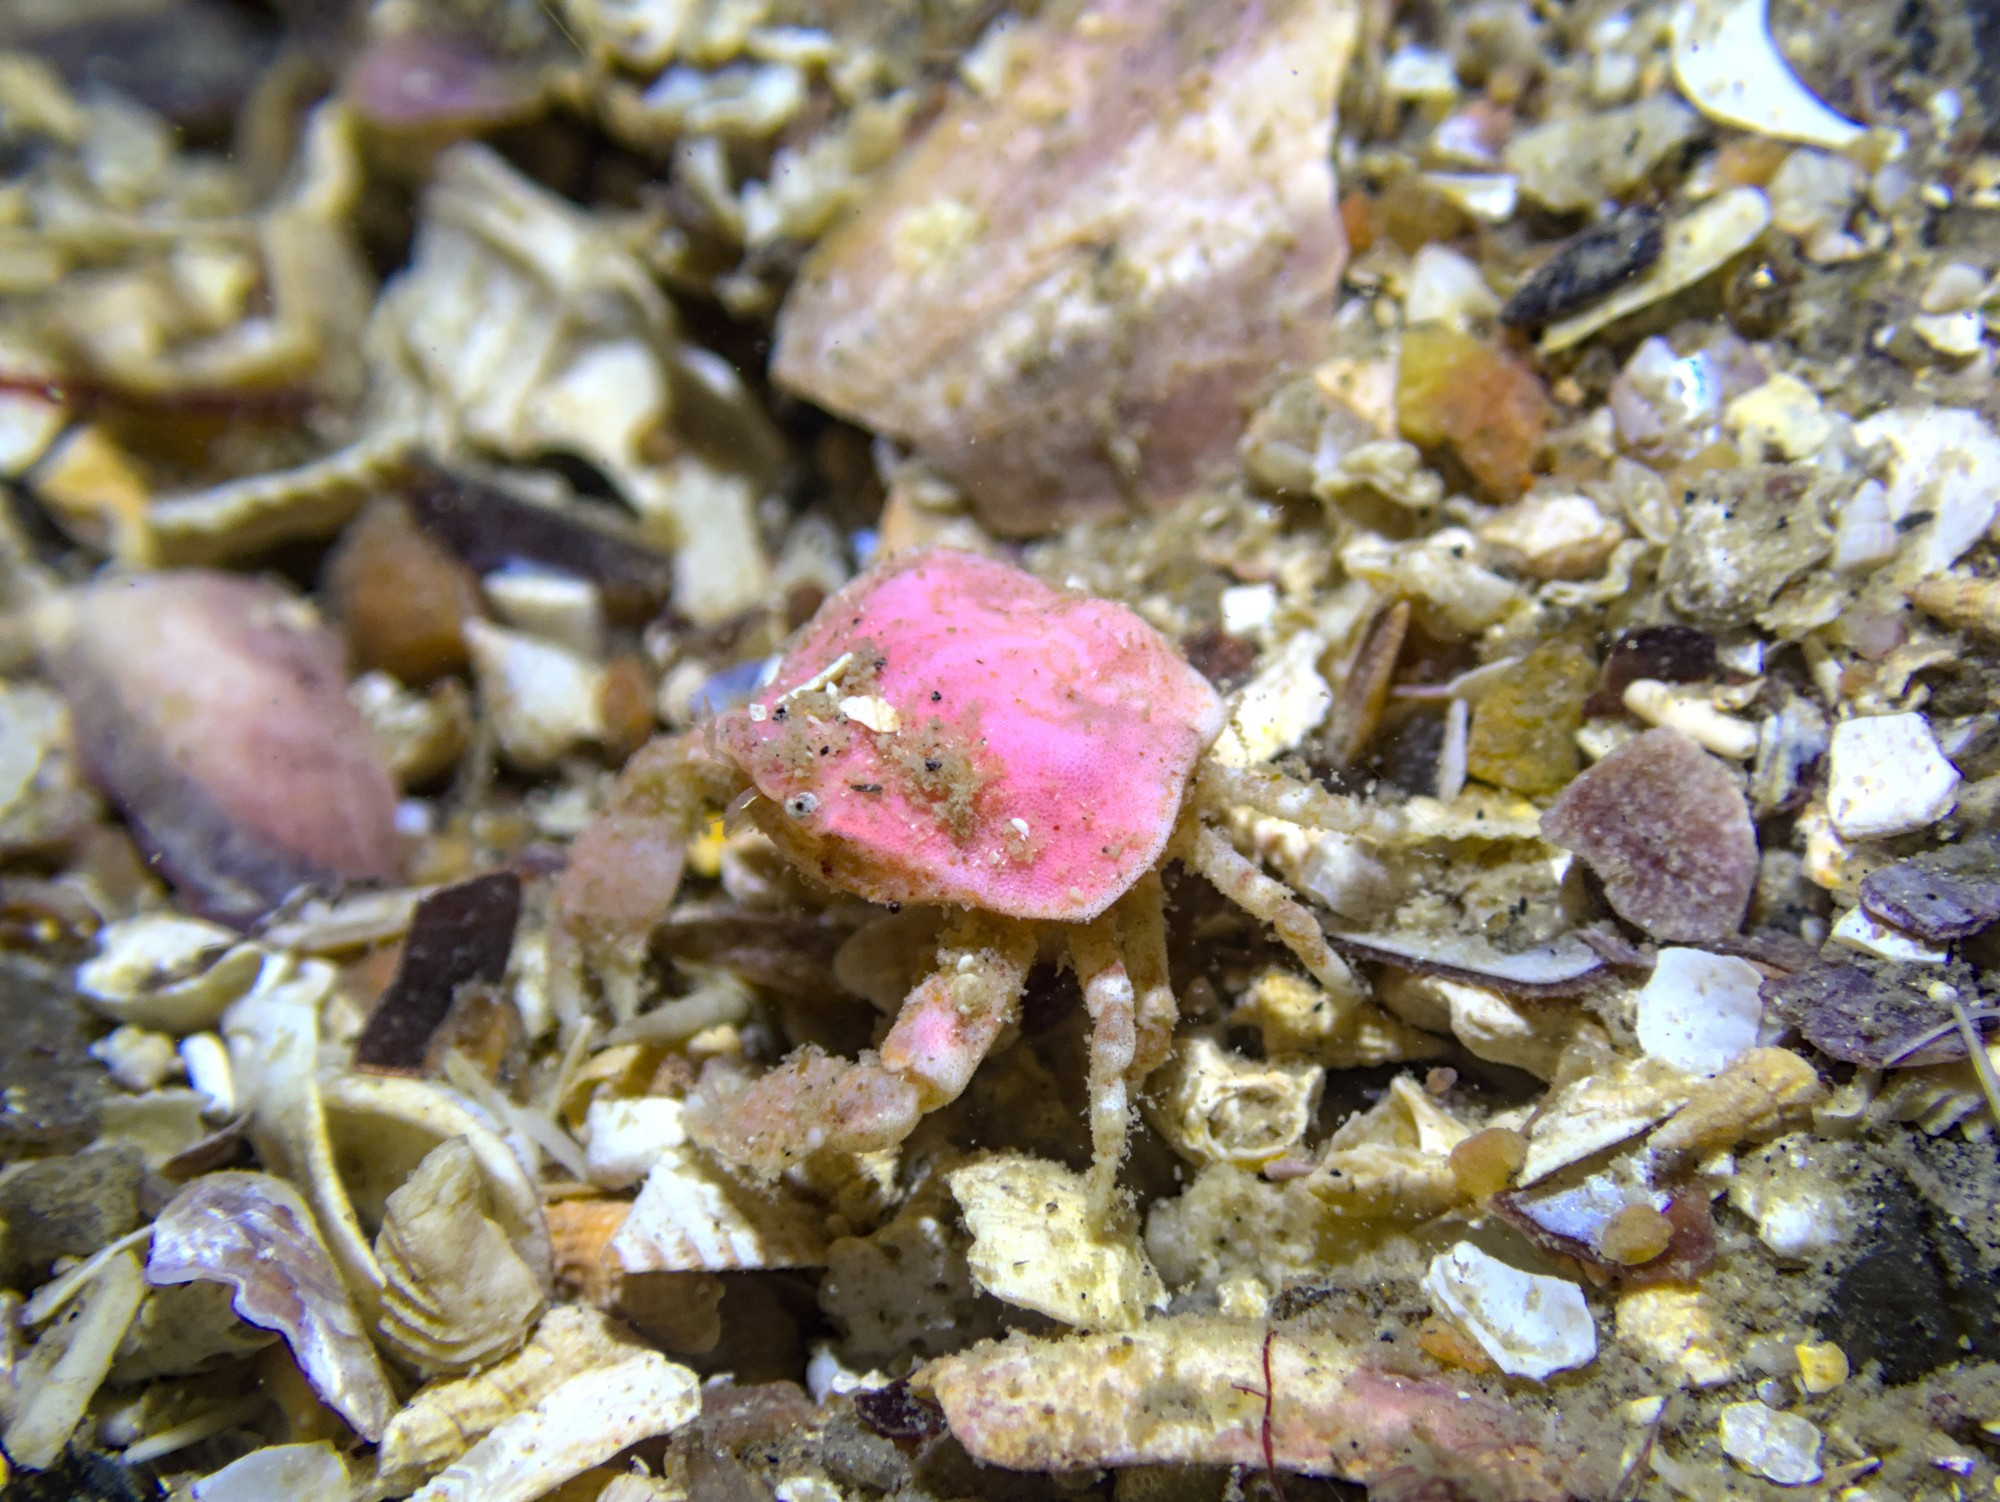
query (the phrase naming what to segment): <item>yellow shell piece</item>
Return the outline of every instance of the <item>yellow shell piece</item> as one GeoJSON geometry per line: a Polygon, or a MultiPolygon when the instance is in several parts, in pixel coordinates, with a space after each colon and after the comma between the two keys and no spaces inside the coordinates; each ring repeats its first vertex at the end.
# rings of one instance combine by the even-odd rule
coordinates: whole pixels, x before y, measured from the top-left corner
{"type": "Polygon", "coordinates": [[[717,818],[711,822],[706,831],[689,843],[686,853],[686,869],[693,875],[712,880],[719,876],[726,837],[723,819],[717,818]]]}
{"type": "Polygon", "coordinates": [[[1800,1383],[1808,1393],[1817,1395],[1829,1392],[1841,1385],[1851,1373],[1849,1359],[1839,1345],[1829,1342],[1816,1343],[1800,1343],[1794,1347],[1800,1370],[1800,1383]]]}

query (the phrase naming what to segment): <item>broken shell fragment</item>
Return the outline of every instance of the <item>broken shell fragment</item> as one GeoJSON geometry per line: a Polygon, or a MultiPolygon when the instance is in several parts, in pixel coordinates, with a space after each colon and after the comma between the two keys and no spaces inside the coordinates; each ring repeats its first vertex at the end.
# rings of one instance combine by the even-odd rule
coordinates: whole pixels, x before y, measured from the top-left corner
{"type": "Polygon", "coordinates": [[[1939,943],[1969,936],[2000,921],[2000,837],[1987,832],[1869,873],[1860,884],[1860,902],[1867,912],[1925,941],[1939,943]]]}
{"type": "Polygon", "coordinates": [[[662,1147],[629,1214],[610,1243],[610,1253],[627,1273],[736,1271],[823,1265],[827,1244],[818,1217],[808,1201],[784,1184],[764,1185],[734,1179],[715,1166],[712,1159],[686,1143],[684,1132],[680,1143],[662,1147]]]}
{"type": "Polygon", "coordinates": [[[1660,1152],[1711,1152],[1730,1147],[1748,1137],[1773,1133],[1798,1118],[1826,1093],[1814,1067],[1800,1056],[1785,1049],[1768,1047],[1748,1050],[1713,1079],[1697,1087],[1683,1107],[1648,1139],[1648,1146],[1660,1152]]]}
{"type": "Polygon", "coordinates": [[[1087,1181],[1055,1163],[1016,1154],[999,1154],[953,1170],[947,1179],[974,1239],[967,1257],[974,1280],[994,1296],[1076,1327],[1088,1329],[1127,1329],[1137,1327],[1148,1310],[1165,1307],[1167,1293],[1133,1234],[1094,1211],[1087,1181]]]}
{"type": "Polygon", "coordinates": [[[376,1327],[390,1350],[424,1374],[456,1371],[487,1362],[518,1347],[544,1308],[546,1288],[483,1206],[483,1184],[477,1160],[463,1138],[452,1138],[431,1151],[403,1184],[388,1196],[374,1249],[384,1274],[381,1316],[376,1327]]]}
{"type": "Polygon", "coordinates": [[[69,702],[84,763],[196,906],[221,920],[242,924],[262,915],[301,886],[330,889],[352,881],[393,879],[398,862],[394,822],[396,790],[366,724],[346,697],[340,647],[299,601],[270,583],[216,573],[186,571],[107,579],[56,598],[38,623],[49,668],[69,702]]]}
{"type": "Polygon", "coordinates": [[[1049,17],[1023,29],[1020,72],[996,99],[962,91],[861,211],[818,245],[781,310],[773,372],[777,383],[906,444],[966,490],[987,526],[1012,536],[1181,497],[1204,464],[1229,454],[1241,431],[1242,399],[1276,367],[1311,362],[1345,256],[1329,150],[1335,96],[1355,35],[1360,8],[1344,0],[1300,0],[1182,9],[1153,0],[1113,0],[1086,27],[1049,17]],[[1187,58],[1199,55],[1199,88],[1185,89],[1187,58]]]}
{"type": "Polygon", "coordinates": [[[454,1460],[501,1423],[535,1405],[571,1379],[599,1369],[612,1367],[644,1350],[636,1336],[609,1317],[585,1306],[565,1305],[552,1309],[537,1325],[529,1342],[515,1353],[468,1376],[435,1381],[418,1390],[388,1424],[378,1455],[378,1472],[384,1485],[396,1491],[410,1490],[454,1460]]]}
{"type": "Polygon", "coordinates": [[[1227,1052],[1210,1036],[1194,1036],[1179,1047],[1162,1071],[1149,1082],[1147,1114],[1180,1156],[1200,1166],[1222,1161],[1253,1170],[1297,1150],[1310,1126],[1325,1074],[1320,1066],[1293,1061],[1265,1061],[1227,1052]]]}
{"type": "Polygon", "coordinates": [[[305,1376],[322,1398],[369,1442],[380,1440],[396,1402],[305,1202],[290,1185],[272,1175],[230,1170],[200,1176],[180,1192],[155,1221],[146,1271],[147,1281],[160,1286],[202,1280],[228,1284],[236,1311],[249,1323],[276,1330],[284,1337],[305,1376]]]}
{"type": "Polygon", "coordinates": [[[1820,1457],[1822,1438],[1820,1429],[1802,1415],[1775,1410],[1760,1401],[1751,1400],[1729,1404],[1722,1411],[1717,1428],[1723,1450],[1742,1468],[1781,1485],[1798,1486],[1818,1481],[1823,1473],[1820,1457]]]}
{"type": "Polygon", "coordinates": [[[1635,998],[1637,1039],[1646,1052],[1694,1075],[1713,1076],[1758,1042],[1762,1022],[1761,973],[1745,960],[1689,948],[1667,947],[1659,951],[1653,971],[1635,998]]]}
{"type": "Polygon", "coordinates": [[[1674,9],[1672,61],[1676,83],[1691,103],[1716,122],[1776,138],[1840,151],[1866,134],[1863,127],[1836,114],[1807,90],[1787,64],[1768,28],[1768,0],[1684,0],[1674,9]]]}
{"type": "Polygon", "coordinates": [[[1586,1365],[1595,1359],[1597,1348],[1595,1325],[1581,1291],[1572,1281],[1526,1273],[1498,1260],[1469,1242],[1462,1241],[1432,1259],[1422,1285],[1439,1309],[1464,1328],[1503,1372],[1540,1381],[1558,1372],[1586,1365]]]}
{"type": "Polygon", "coordinates": [[[149,914],[109,924],[98,935],[98,953],[76,970],[76,988],[100,1011],[123,1023],[184,1035],[216,1026],[231,1003],[248,992],[265,964],[266,952],[254,944],[240,944],[232,931],[213,924],[168,914],[149,914]]]}
{"type": "Polygon", "coordinates": [[[15,1355],[9,1331],[3,1425],[0,1434],[7,1458],[28,1471],[44,1470],[55,1463],[85,1415],[85,1411],[109,1371],[145,1294],[137,1256],[129,1250],[118,1252],[85,1287],[66,1313],[46,1330],[25,1355],[15,1355]]]}
{"type": "Polygon", "coordinates": [[[1543,837],[1580,855],[1604,884],[1606,899],[1619,915],[1661,940],[1688,942],[1721,939],[1739,930],[1756,880],[1759,855],[1745,794],[1723,765],[1678,731],[1662,727],[1625,743],[1574,779],[1542,816],[1543,837]]]}
{"type": "Polygon", "coordinates": [[[508,1418],[413,1495],[411,1502],[532,1502],[639,1441],[669,1434],[693,1421],[700,1414],[700,1382],[693,1372],[649,1351],[568,1380],[528,1410],[508,1418]]]}
{"type": "Polygon", "coordinates": [[[1738,186],[1704,203],[1666,227],[1659,256],[1646,272],[1620,286],[1594,305],[1546,326],[1538,347],[1545,357],[1573,347],[1630,313],[1660,301],[1702,280],[1756,240],[1770,222],[1770,204],[1760,189],[1738,186]]]}
{"type": "Polygon", "coordinates": [[[1913,712],[1843,720],[1834,726],[1830,743],[1827,806],[1835,831],[1844,839],[1867,839],[1907,833],[1934,823],[1952,809],[1961,775],[1944,756],[1923,714],[1913,712]]]}

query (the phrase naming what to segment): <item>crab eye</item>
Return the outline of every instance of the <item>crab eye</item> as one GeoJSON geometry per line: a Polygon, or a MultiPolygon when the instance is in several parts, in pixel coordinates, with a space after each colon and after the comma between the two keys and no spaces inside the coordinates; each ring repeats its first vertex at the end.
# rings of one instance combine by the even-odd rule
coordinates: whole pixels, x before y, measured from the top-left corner
{"type": "Polygon", "coordinates": [[[797,819],[807,818],[817,811],[820,805],[818,796],[810,792],[801,792],[785,800],[784,806],[788,814],[797,819]]]}

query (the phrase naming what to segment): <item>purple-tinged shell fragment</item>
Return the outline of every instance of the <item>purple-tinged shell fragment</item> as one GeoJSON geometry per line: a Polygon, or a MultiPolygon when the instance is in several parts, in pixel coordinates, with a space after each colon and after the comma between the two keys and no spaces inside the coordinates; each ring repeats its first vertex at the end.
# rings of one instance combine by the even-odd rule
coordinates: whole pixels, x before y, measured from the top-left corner
{"type": "Polygon", "coordinates": [[[1681,732],[1661,727],[1635,738],[1580,774],[1541,816],[1542,837],[1579,855],[1600,880],[1613,911],[1657,939],[1683,944],[1720,940],[1740,929],[1758,872],[1758,848],[1744,792],[1726,767],[1681,732]]]}
{"type": "Polygon", "coordinates": [[[1891,865],[1868,875],[1860,884],[1860,903],[1872,916],[1934,944],[1967,937],[2000,921],[2000,837],[1990,832],[1891,865]]]}
{"type": "Polygon", "coordinates": [[[225,1170],[195,1179],[169,1203],[154,1225],[146,1271],[147,1281],[156,1287],[208,1280],[230,1286],[235,1313],[251,1324],[276,1331],[285,1339],[303,1375],[323,1400],[369,1442],[380,1441],[397,1403],[305,1201],[287,1182],[269,1174],[225,1170]]]}
{"type": "Polygon", "coordinates": [[[1765,981],[1759,991],[1763,1001],[1825,1057],[1869,1068],[1928,1064],[1966,1057],[1963,1042],[1955,1030],[1943,1029],[1952,1020],[1949,1012],[1922,992],[1900,983],[1891,969],[1858,961],[1819,965],[1792,975],[1765,981]]]}
{"type": "Polygon", "coordinates": [[[296,596],[272,583],[202,570],[107,578],[56,598],[38,622],[47,667],[68,701],[82,762],[193,906],[220,921],[246,926],[302,886],[330,890],[351,882],[394,879],[398,865],[394,783],[367,725],[348,700],[340,644],[296,596]]]}

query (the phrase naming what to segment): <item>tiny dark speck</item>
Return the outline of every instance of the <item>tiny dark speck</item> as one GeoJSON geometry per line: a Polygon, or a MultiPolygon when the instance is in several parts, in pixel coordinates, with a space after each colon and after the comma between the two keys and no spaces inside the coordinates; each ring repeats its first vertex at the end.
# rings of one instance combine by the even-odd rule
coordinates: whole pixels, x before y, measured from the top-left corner
{"type": "Polygon", "coordinates": [[[943,696],[941,691],[933,690],[930,695],[931,703],[941,702],[943,696]]]}

